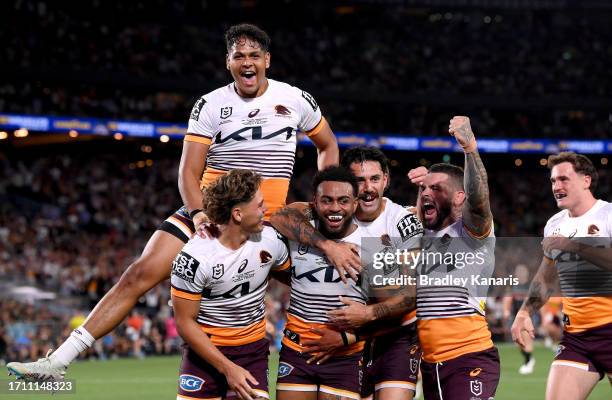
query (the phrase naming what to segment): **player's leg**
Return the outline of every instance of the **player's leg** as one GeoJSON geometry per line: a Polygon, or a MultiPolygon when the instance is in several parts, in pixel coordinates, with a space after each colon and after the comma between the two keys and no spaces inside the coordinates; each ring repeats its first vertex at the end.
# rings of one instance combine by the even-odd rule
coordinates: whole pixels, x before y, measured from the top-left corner
{"type": "Polygon", "coordinates": [[[524,363],[520,366],[519,371],[520,374],[525,375],[532,374],[534,370],[536,360],[533,356],[534,341],[529,334],[525,331],[521,332],[521,334],[523,337],[524,348],[520,350],[524,358],[524,363]]]}
{"type": "Polygon", "coordinates": [[[316,384],[314,390],[304,391],[299,391],[277,390],[276,395],[276,400],[317,400],[317,393],[318,395],[316,384]]]}
{"type": "Polygon", "coordinates": [[[546,396],[546,400],[582,400],[586,399],[600,379],[600,373],[585,370],[576,366],[561,365],[558,363],[551,366],[547,383],[546,396]]]}
{"type": "Polygon", "coordinates": [[[377,400],[412,400],[414,397],[415,390],[405,388],[393,387],[384,388],[376,391],[374,399],[377,400]]]}
{"type": "Polygon", "coordinates": [[[126,317],[142,295],[160,282],[168,278],[171,270],[171,263],[194,231],[193,226],[184,209],[180,209],[160,225],[159,229],[152,235],[139,258],[129,266],[120,279],[101,300],[87,318],[84,325],[74,330],[66,340],[52,355],[30,363],[18,363],[14,362],[7,365],[9,372],[20,378],[35,380],[45,379],[62,380],[68,365],[82,352],[92,346],[94,341],[110,332],[126,317]]]}

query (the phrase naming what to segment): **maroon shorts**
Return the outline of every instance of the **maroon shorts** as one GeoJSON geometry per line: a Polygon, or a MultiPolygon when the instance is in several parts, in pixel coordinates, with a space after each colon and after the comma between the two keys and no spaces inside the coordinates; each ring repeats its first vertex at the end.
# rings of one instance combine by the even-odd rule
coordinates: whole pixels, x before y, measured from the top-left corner
{"type": "Polygon", "coordinates": [[[368,397],[378,390],[389,387],[416,390],[420,362],[422,352],[418,343],[418,337],[416,331],[416,323],[401,327],[398,331],[375,338],[368,350],[368,354],[364,354],[364,371],[361,392],[362,397],[368,397]]]}
{"type": "Polygon", "coordinates": [[[350,355],[334,357],[319,365],[305,363],[312,356],[308,354],[302,354],[284,345],[280,352],[277,385],[277,390],[308,392],[322,392],[360,400],[361,362],[362,352],[350,355]]]}
{"type": "Polygon", "coordinates": [[[429,363],[423,360],[421,366],[425,399],[430,400],[465,400],[494,398],[500,376],[500,363],[497,349],[493,347],[487,350],[466,354],[447,361],[436,363],[429,363]]]}
{"type": "MultiPolygon", "coordinates": [[[[201,358],[190,348],[186,346],[183,351],[183,356],[180,371],[177,399],[188,399],[195,398],[199,399],[224,398],[230,393],[225,376],[201,358]]],[[[260,397],[269,398],[268,389],[268,366],[269,342],[265,339],[261,339],[255,342],[239,346],[218,346],[218,348],[228,359],[250,372],[257,381],[258,385],[250,385],[260,397]]]]}
{"type": "Polygon", "coordinates": [[[559,345],[555,358],[551,365],[559,365],[575,367],[587,371],[596,372],[600,374],[601,380],[607,373],[612,380],[612,323],[586,330],[585,332],[575,333],[564,332],[563,337],[559,345]]]}
{"type": "Polygon", "coordinates": [[[171,234],[185,243],[187,243],[195,231],[192,219],[189,215],[187,208],[183,206],[159,225],[158,230],[161,230],[171,234]]]}

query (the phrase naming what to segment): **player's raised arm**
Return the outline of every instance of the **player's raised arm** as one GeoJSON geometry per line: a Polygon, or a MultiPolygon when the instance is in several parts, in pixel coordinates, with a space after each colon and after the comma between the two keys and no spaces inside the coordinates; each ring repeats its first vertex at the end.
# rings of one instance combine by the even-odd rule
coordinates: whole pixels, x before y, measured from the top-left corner
{"type": "Polygon", "coordinates": [[[317,230],[313,226],[310,222],[312,218],[312,209],[309,203],[303,202],[295,202],[284,207],[271,216],[270,222],[279,232],[290,240],[296,241],[308,246],[314,247],[324,252],[329,261],[337,269],[342,280],[346,282],[346,273],[354,280],[357,281],[357,274],[361,269],[361,261],[356,246],[350,243],[340,243],[326,238],[317,230]]]}
{"type": "Polygon", "coordinates": [[[321,125],[317,133],[309,136],[310,139],[316,147],[318,152],[317,165],[319,170],[323,170],[327,167],[337,165],[339,164],[339,151],[336,138],[325,118],[322,118],[320,123],[321,125]]]}
{"type": "Polygon", "coordinates": [[[535,338],[535,329],[531,317],[534,314],[546,303],[554,291],[554,285],[557,274],[553,259],[544,256],[538,270],[531,283],[528,294],[516,316],[511,328],[512,339],[523,348],[525,344],[521,332],[525,331],[533,338],[535,338]]]}
{"type": "Polygon", "coordinates": [[[479,154],[475,137],[471,127],[469,118],[464,116],[456,116],[450,121],[449,132],[454,137],[462,148],[465,154],[464,173],[464,187],[466,198],[462,213],[464,226],[476,237],[484,237],[488,235],[492,227],[493,219],[490,207],[488,181],[487,173],[479,154]]]}

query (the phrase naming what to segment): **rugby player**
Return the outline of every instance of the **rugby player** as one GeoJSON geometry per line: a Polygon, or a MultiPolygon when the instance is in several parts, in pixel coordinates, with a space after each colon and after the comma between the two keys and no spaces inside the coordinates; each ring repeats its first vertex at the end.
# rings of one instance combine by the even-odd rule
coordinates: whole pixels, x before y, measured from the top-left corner
{"type": "Polygon", "coordinates": [[[612,384],[612,249],[612,204],[594,197],[598,175],[591,161],[585,156],[569,152],[562,153],[548,157],[548,166],[551,171],[552,192],[558,206],[562,210],[549,219],[544,229],[543,256],[540,266],[530,286],[529,293],[515,319],[511,330],[513,339],[522,347],[526,346],[522,335],[525,331],[533,340],[535,333],[531,316],[541,308],[551,296],[556,279],[560,281],[564,318],[564,333],[549,372],[546,393],[546,400],[579,400],[586,399],[599,380],[607,374],[612,384]]]}
{"type": "MultiPolygon", "coordinates": [[[[270,67],[269,36],[255,25],[241,24],[230,27],[225,35],[227,49],[226,66],[234,79],[232,83],[204,95],[195,103],[190,116],[179,168],[179,188],[184,206],[162,223],[151,237],[139,258],[127,268],[119,281],[101,300],[87,318],[54,353],[33,363],[9,363],[9,370],[19,377],[29,379],[62,379],[69,364],[99,338],[104,336],[120,324],[144,293],[170,276],[170,268],[172,261],[197,228],[201,230],[208,219],[201,209],[202,199],[201,185],[206,185],[233,168],[249,168],[261,174],[263,178],[261,190],[268,205],[268,215],[284,204],[294,164],[297,129],[304,131],[318,149],[318,169],[338,164],[338,149],[335,137],[316,102],[310,94],[290,85],[266,78],[266,70],[270,67]]],[[[339,269],[355,274],[351,266],[359,269],[359,258],[348,249],[331,241],[326,241],[325,248],[328,256],[339,269]]]]}
{"type": "Polygon", "coordinates": [[[267,375],[269,344],[265,336],[266,321],[264,299],[270,270],[289,269],[290,261],[287,246],[273,228],[263,225],[266,208],[260,187],[261,177],[253,171],[239,169],[231,171],[206,187],[203,207],[209,219],[219,227],[219,238],[202,238],[196,235],[185,246],[173,262],[171,282],[172,300],[178,331],[188,345],[183,353],[177,399],[245,398],[269,398],[267,375]]]}
{"type": "MultiPolygon", "coordinates": [[[[345,346],[338,351],[325,363],[308,363],[310,356],[304,352],[304,341],[320,339],[320,330],[325,328],[329,318],[326,312],[343,307],[340,296],[365,304],[367,295],[357,282],[350,280],[347,285],[341,281],[337,272],[319,249],[290,240],[289,245],[292,265],[290,301],[279,360],[277,400],[311,400],[352,399],[359,400],[361,360],[364,343],[354,335],[346,336],[345,346]]],[[[314,195],[313,204],[316,215],[311,222],[328,239],[360,244],[362,234],[353,218],[357,205],[358,184],[350,171],[342,167],[332,167],[322,171],[315,176],[313,183],[314,195]]]]}
{"type": "MultiPolygon", "coordinates": [[[[448,286],[420,285],[420,278],[417,282],[417,328],[420,345],[423,352],[421,366],[425,399],[466,400],[474,398],[493,399],[499,380],[500,369],[498,353],[492,342],[485,315],[484,305],[487,287],[482,285],[448,286]]],[[[459,252],[482,253],[482,262],[467,263],[462,269],[442,263],[432,265],[429,261],[423,263],[420,275],[429,278],[443,278],[454,274],[491,276],[494,268],[494,243],[493,220],[489,202],[489,195],[486,171],[477,149],[476,140],[467,117],[457,116],[450,120],[449,132],[465,152],[464,169],[450,164],[434,164],[424,176],[421,169],[410,171],[408,175],[412,182],[420,185],[418,205],[425,230],[425,239],[429,238],[436,251],[455,254],[459,252]]]]}
{"type": "MultiPolygon", "coordinates": [[[[363,238],[367,238],[367,247],[360,250],[370,252],[363,257],[370,260],[375,252],[383,253],[387,251],[404,250],[411,251],[420,247],[420,241],[423,231],[422,225],[414,212],[393,202],[383,195],[389,184],[389,170],[387,157],[378,149],[371,147],[356,147],[348,150],[343,154],[342,165],[349,169],[356,177],[359,184],[359,199],[354,221],[361,229],[363,238]]],[[[373,339],[373,344],[366,349],[368,355],[361,392],[362,399],[370,397],[376,392],[376,399],[411,399],[414,395],[420,360],[420,354],[416,334],[416,311],[404,315],[401,325],[396,326],[392,333],[373,339]]],[[[380,304],[366,307],[364,303],[343,299],[346,308],[330,311],[330,320],[337,326],[348,328],[356,328],[379,319],[387,317],[397,311],[385,304],[380,304]]],[[[300,219],[300,214],[294,210],[284,209],[272,217],[271,222],[292,239],[298,239],[296,225],[300,219]],[[287,217],[294,214],[292,219],[287,217]]],[[[304,351],[311,352],[324,350],[322,344],[313,340],[307,342],[304,351]]],[[[304,238],[321,235],[310,226],[311,234],[301,234],[304,238]]],[[[378,275],[385,277],[392,276],[393,271],[382,270],[378,275]]],[[[324,345],[326,350],[333,346],[330,341],[324,345]]],[[[407,306],[401,303],[395,303],[396,308],[407,306]]],[[[302,217],[300,224],[306,224],[307,220],[302,217]]],[[[389,324],[384,327],[389,331],[389,324]]],[[[343,342],[339,341],[336,346],[343,342]]]]}

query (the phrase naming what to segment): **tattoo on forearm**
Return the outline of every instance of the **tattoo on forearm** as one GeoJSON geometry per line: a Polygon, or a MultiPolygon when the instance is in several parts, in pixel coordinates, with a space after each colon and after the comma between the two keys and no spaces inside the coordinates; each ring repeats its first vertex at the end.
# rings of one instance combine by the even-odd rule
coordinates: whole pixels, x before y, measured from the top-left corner
{"type": "Polygon", "coordinates": [[[552,293],[552,289],[543,286],[542,282],[534,280],[530,286],[529,290],[528,295],[523,304],[523,308],[528,311],[530,315],[534,314],[536,312],[547,302],[550,297],[552,293]]]}
{"type": "Polygon", "coordinates": [[[321,242],[325,240],[325,237],[312,226],[309,221],[312,217],[312,212],[309,208],[305,215],[297,209],[285,207],[277,212],[273,218],[272,221],[273,226],[282,234],[290,240],[296,241],[309,246],[315,247],[321,242]]]}
{"type": "Polygon", "coordinates": [[[491,219],[491,215],[489,199],[488,177],[483,163],[478,152],[465,153],[464,187],[466,195],[466,199],[470,212],[474,225],[479,226],[487,226],[491,219]]]}

